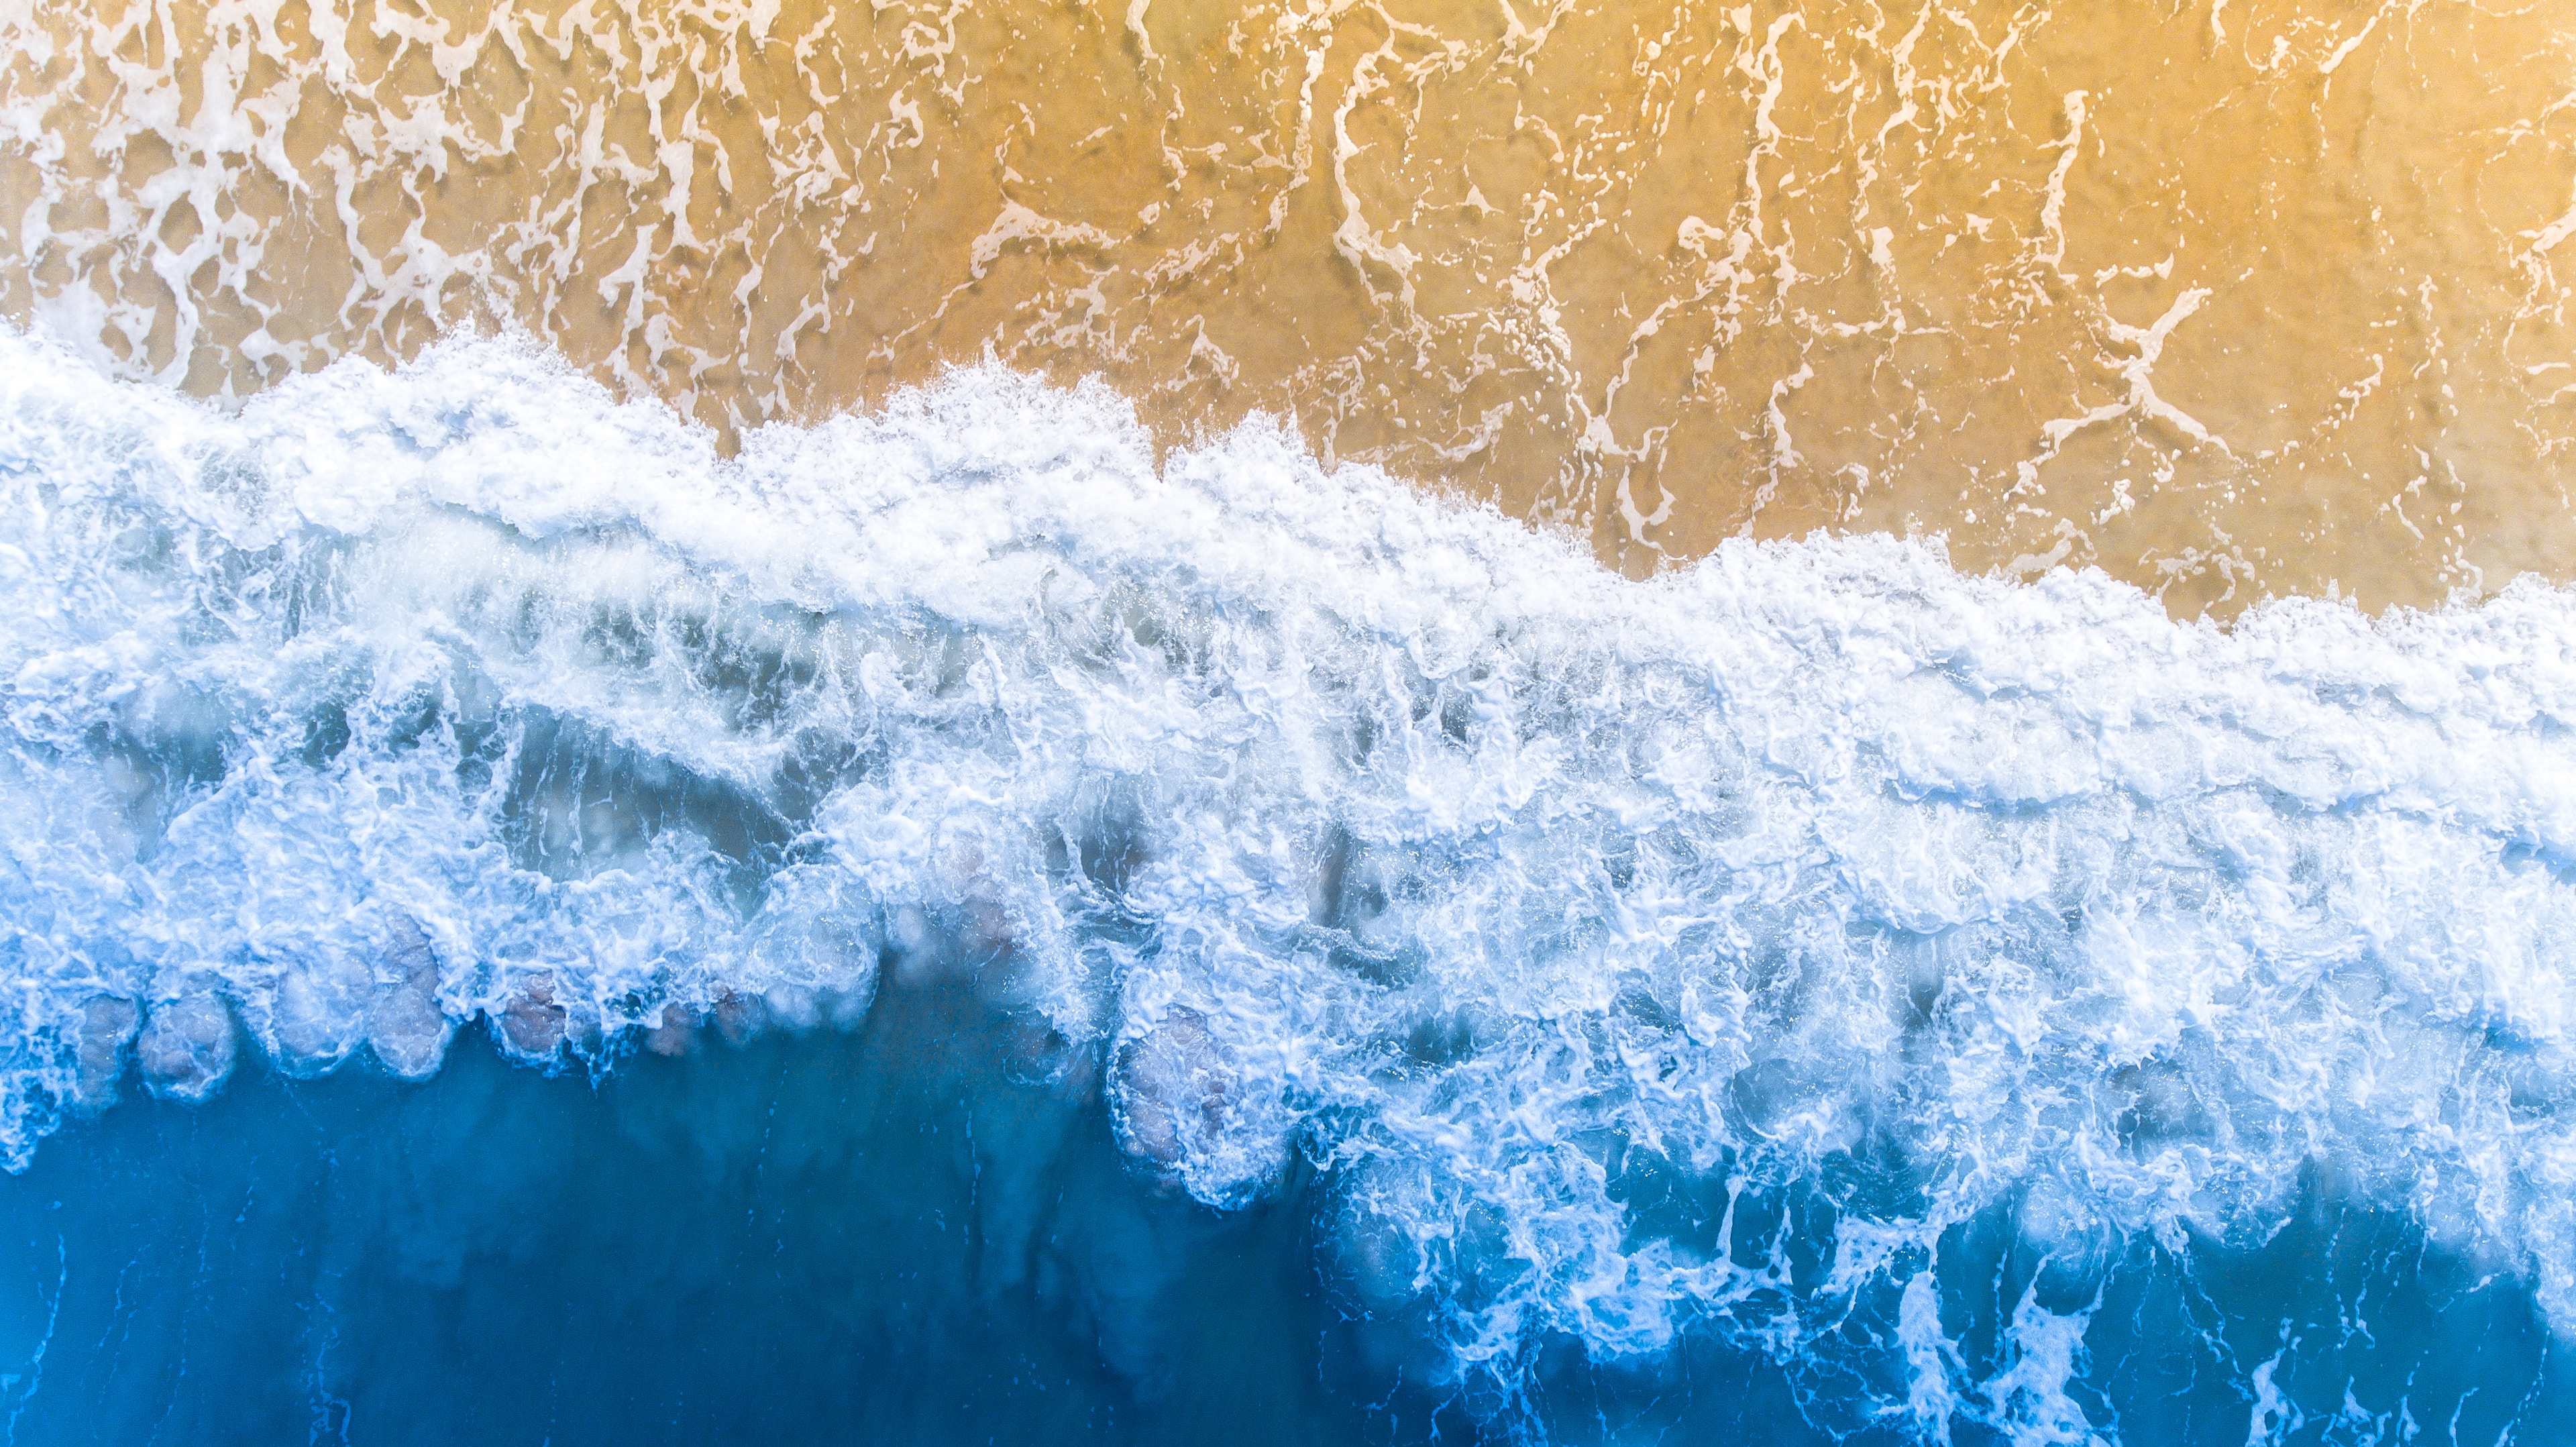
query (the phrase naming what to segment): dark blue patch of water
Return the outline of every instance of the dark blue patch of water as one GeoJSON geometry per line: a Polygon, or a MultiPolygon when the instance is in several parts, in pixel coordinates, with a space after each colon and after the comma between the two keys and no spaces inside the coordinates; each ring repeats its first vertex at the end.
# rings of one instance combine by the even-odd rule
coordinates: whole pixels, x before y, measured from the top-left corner
{"type": "MultiPolygon", "coordinates": [[[[1443,1389],[1415,1321],[1370,1321],[1332,1282],[1331,1182],[1305,1174],[1269,1203],[1219,1214],[1176,1195],[1122,1157],[1078,1056],[1059,1079],[1034,1070],[1030,1027],[941,988],[890,988],[864,1031],[713,1042],[682,1059],[638,1057],[595,1079],[532,1072],[469,1038],[424,1085],[353,1070],[313,1082],[250,1069],[200,1107],[132,1099],[46,1143],[30,1171],[0,1183],[0,1430],[22,1444],[887,1443],[951,1444],[1479,1442],[1898,1443],[1932,1425],[1896,1412],[1904,1386],[1883,1376],[1898,1301],[1853,1303],[1848,1361],[1827,1347],[1792,1369],[1705,1330],[1656,1363],[1602,1368],[1561,1342],[1530,1363],[1523,1395],[1500,1405],[1443,1389]]],[[[2518,1284],[2438,1256],[2402,1218],[2332,1208],[2320,1202],[2269,1241],[2236,1250],[2130,1241],[2087,1260],[2035,1247],[1999,1215],[1944,1238],[1940,1311],[1963,1404],[1947,1432],[1954,1445],[2057,1440],[2013,1393],[2011,1318],[2024,1300],[2088,1316],[2088,1359],[2064,1394],[2096,1441],[2237,1445],[2254,1429],[2293,1443],[2576,1441],[2565,1357],[2518,1284]]],[[[1739,1241],[1766,1219],[1792,1232],[1819,1207],[1785,1198],[1737,1203],[1739,1241]]],[[[1640,1230],[1703,1231],[1679,1190],[1649,1209],[1640,1183],[1640,1230]]]]}

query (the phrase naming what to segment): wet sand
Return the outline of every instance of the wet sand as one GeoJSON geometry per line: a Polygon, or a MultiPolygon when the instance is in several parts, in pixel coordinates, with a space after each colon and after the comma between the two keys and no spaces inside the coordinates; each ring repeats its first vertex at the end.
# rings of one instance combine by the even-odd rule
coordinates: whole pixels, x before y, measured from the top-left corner
{"type": "Polygon", "coordinates": [[[0,314],[196,391],[238,393],[345,354],[397,360],[452,325],[525,326],[600,377],[729,429],[845,409],[984,355],[1062,379],[1103,376],[1173,443],[1261,411],[1290,417],[1318,449],[1586,535],[1608,562],[1641,575],[1732,537],[1869,529],[1946,535],[1959,565],[2026,575],[2056,564],[2102,566],[2190,615],[2298,592],[2413,605],[2576,572],[2576,517],[2562,480],[2576,429],[2576,28],[2563,4],[2208,0],[2154,5],[1538,3],[877,3],[362,3],[335,14],[291,0],[35,0],[0,23],[0,314]]]}

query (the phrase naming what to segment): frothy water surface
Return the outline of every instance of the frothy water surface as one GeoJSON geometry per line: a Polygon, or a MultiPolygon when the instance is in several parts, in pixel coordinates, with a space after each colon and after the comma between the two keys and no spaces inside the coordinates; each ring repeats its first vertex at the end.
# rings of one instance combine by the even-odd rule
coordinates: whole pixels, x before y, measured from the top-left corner
{"type": "MultiPolygon", "coordinates": [[[[737,457],[654,403],[621,403],[529,344],[452,340],[397,374],[345,363],[225,409],[113,380],[46,343],[0,336],[1,1107],[9,1158],[11,1409],[51,1440],[137,1440],[88,1407],[148,1385],[185,1440],[261,1440],[291,1412],[364,1441],[576,1401],[562,1374],[751,1371],[873,1422],[915,1372],[922,1433],[1205,1438],[1195,1404],[1240,1398],[1243,1434],[1904,1441],[2569,1441],[2564,1341],[2576,1314],[2576,994],[2564,962],[2576,897],[2576,599],[2527,583],[2479,606],[2373,620],[2340,603],[2279,603],[2221,631],[2095,573],[2005,585],[1893,539],[1741,544],[1642,584],[1501,516],[1437,502],[1256,424],[1162,459],[1122,402],[983,368],[823,425],[751,432],[737,457]],[[224,1345],[270,1396],[207,1397],[197,1312],[238,1298],[248,1323],[224,1345]],[[819,1312],[816,1342],[748,1365],[708,1322],[747,1303],[766,1325],[819,1312]],[[402,1355],[511,1392],[421,1415],[419,1378],[369,1367],[402,1355]],[[582,1314],[625,1302],[633,1353],[605,1362],[582,1314]],[[490,1298],[525,1272],[563,1288],[490,1298]]],[[[621,1420],[761,1428],[760,1409],[681,1387],[545,1417],[556,1440],[606,1439],[621,1420]]]]}

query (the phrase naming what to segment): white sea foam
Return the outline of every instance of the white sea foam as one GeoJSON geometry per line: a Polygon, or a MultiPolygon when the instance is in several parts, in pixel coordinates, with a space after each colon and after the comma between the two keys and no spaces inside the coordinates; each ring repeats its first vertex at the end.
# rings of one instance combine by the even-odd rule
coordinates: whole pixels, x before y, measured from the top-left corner
{"type": "Polygon", "coordinates": [[[523,1055],[596,1057],[710,1011],[856,1019],[886,968],[961,971],[1099,1061],[1129,1151],[1214,1206],[1261,1197],[1300,1153],[1326,1174],[1340,1280],[1366,1302],[1420,1311],[1452,1370],[1503,1372],[1541,1342],[1649,1358],[1695,1320],[1794,1349],[1803,1319],[1779,1301],[1900,1291],[1897,1412],[1982,1416],[2025,1441],[2064,1440],[2084,1316],[2022,1299],[2009,1371],[1966,1387],[1927,1283],[1943,1229],[1998,1208],[2057,1261],[2084,1262],[2105,1232],[2263,1231],[2311,1172],[2420,1219],[2439,1240],[2527,1273],[2556,1322],[2576,1325],[2576,658],[2576,597],[2526,585],[2477,606],[2373,621],[2339,604],[2282,603],[2221,632],[2094,575],[2012,586],[1956,574],[1934,548],[1882,538],[1749,545],[1646,584],[1607,575],[1567,543],[1353,468],[1327,474],[1281,432],[1256,426],[1161,461],[1116,398],[979,369],[869,415],[751,435],[738,459],[656,406],[618,404],[527,345],[458,340],[396,374],[344,363],[226,411],[105,378],[37,341],[0,336],[0,819],[7,1149],[22,1164],[62,1109],[109,1093],[125,1050],[160,1090],[202,1095],[232,1066],[232,1019],[293,1070],[361,1055],[416,1076],[478,1015],[523,1055]],[[1825,1273],[1801,1284],[1783,1247],[1652,1228],[1634,1197],[1645,1168],[1744,1200],[1859,1160],[1885,1189],[1841,1191],[1825,1273]]]}

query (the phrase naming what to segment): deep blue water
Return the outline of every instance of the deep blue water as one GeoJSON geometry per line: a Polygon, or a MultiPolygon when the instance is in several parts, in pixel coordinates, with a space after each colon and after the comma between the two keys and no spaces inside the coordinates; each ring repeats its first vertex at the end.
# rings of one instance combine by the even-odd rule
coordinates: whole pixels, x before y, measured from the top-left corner
{"type": "MultiPolygon", "coordinates": [[[[1402,1321],[1369,1323],[1330,1284],[1315,1228],[1331,1189],[1309,1172],[1274,1200],[1230,1213],[1198,1206],[1124,1160],[1096,1100],[1011,1071],[1032,1027],[949,988],[890,989],[865,1031],[704,1042],[685,1059],[638,1056],[598,1080],[524,1069],[470,1037],[426,1084],[352,1070],[313,1082],[250,1069],[202,1106],[134,1099],[66,1130],[0,1192],[0,1398],[13,1443],[1304,1443],[1523,1440],[1737,1443],[1904,1442],[1904,1429],[1852,1421],[1845,1404],[1892,1385],[1840,1381],[1828,1360],[1790,1367],[1697,1332],[1669,1359],[1633,1370],[1594,1368],[1562,1348],[1533,1366],[1527,1399],[1498,1408],[1442,1387],[1402,1321]]],[[[2133,1444],[2243,1444],[2253,1419],[2248,1365],[2275,1357],[2278,1441],[2576,1442],[2568,1362],[2521,1288],[2428,1253],[2403,1219],[2312,1202],[2259,1250],[2166,1253],[2138,1243],[2067,1278],[2056,1306],[2093,1311],[2071,1427],[2133,1444]]],[[[1943,1316],[1975,1379],[2011,1378],[2000,1334],[2033,1275],[2054,1269],[1998,1219],[1958,1227],[1942,1243],[1943,1316]]],[[[1649,1229],[1704,1230],[1693,1184],[1643,1171],[1628,1186],[1649,1229]]],[[[1798,1222],[1816,1203],[1746,1201],[1738,1229],[1767,1214],[1792,1255],[1830,1238],[1798,1222]]],[[[1957,1443],[2052,1440],[1961,1423],[1957,1443]]],[[[1852,1335],[1888,1330],[1865,1303],[1852,1335]]]]}

